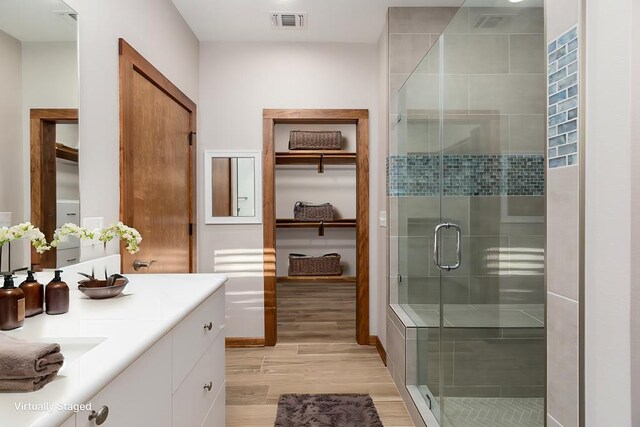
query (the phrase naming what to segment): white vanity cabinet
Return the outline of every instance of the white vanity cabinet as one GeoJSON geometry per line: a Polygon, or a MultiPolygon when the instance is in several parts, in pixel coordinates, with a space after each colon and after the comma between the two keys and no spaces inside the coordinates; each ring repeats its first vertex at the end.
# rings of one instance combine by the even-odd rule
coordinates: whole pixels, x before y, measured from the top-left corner
{"type": "Polygon", "coordinates": [[[130,427],[143,426],[171,427],[171,358],[171,334],[168,334],[157,343],[93,398],[91,400],[92,410],[97,415],[105,405],[108,409],[108,415],[103,424],[97,424],[97,420],[90,419],[91,411],[80,411],[77,415],[76,427],[92,427],[97,425],[110,426],[126,426],[130,427]]]}
{"type": "Polygon", "coordinates": [[[76,427],[76,417],[74,414],[74,416],[70,418],[64,423],[59,427],[76,427]]]}
{"type": "Polygon", "coordinates": [[[162,427],[225,427],[225,418],[224,313],[224,285],[199,306],[91,400],[92,411],[80,411],[76,417],[75,427],[93,427],[99,425],[110,427],[143,427],[147,426],[162,427]],[[108,406],[108,416],[100,425],[96,418],[108,406]]]}

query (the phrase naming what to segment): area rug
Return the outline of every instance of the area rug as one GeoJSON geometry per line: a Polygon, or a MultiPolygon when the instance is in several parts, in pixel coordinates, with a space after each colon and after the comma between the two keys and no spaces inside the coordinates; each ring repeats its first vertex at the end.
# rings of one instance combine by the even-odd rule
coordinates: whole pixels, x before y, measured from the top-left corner
{"type": "Polygon", "coordinates": [[[332,427],[336,426],[343,427],[383,427],[372,399],[368,394],[286,394],[279,397],[275,427],[332,427]]]}

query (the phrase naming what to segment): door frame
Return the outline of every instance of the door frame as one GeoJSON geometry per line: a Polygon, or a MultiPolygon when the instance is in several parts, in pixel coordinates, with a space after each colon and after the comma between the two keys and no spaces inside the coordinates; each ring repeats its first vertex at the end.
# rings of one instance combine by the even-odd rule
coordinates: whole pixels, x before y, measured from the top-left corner
{"type": "Polygon", "coordinates": [[[377,345],[376,337],[370,336],[369,277],[369,129],[368,121],[370,113],[365,109],[264,109],[263,114],[263,216],[264,322],[265,346],[275,346],[277,341],[277,290],[276,257],[276,228],[275,175],[276,157],[275,148],[275,124],[288,124],[353,124],[356,128],[356,279],[356,342],[361,345],[377,345]]]}
{"type": "MultiPolygon", "coordinates": [[[[31,222],[43,232],[48,240],[52,240],[57,224],[56,185],[56,160],[58,152],[56,145],[56,124],[75,124],[79,123],[78,109],[30,109],[30,178],[31,222]]],[[[47,268],[56,268],[57,262],[57,251],[51,250],[40,254],[32,247],[31,252],[31,265],[37,271],[47,268]]]]}
{"type": "MultiPolygon", "coordinates": [[[[197,211],[196,198],[196,154],[197,107],[194,102],[139,53],[121,37],[119,43],[119,110],[120,132],[120,219],[126,224],[131,224],[132,216],[130,207],[133,192],[130,176],[125,176],[125,171],[133,166],[128,142],[131,138],[132,130],[132,116],[135,105],[131,90],[133,81],[134,71],[142,75],[150,82],[189,112],[190,131],[189,140],[185,142],[190,144],[189,168],[190,178],[189,192],[190,244],[190,274],[197,270],[197,248],[196,215],[197,211]]],[[[120,250],[122,254],[125,249],[125,243],[121,241],[120,250]]],[[[124,268],[124,257],[121,257],[121,268],[124,268]]]]}

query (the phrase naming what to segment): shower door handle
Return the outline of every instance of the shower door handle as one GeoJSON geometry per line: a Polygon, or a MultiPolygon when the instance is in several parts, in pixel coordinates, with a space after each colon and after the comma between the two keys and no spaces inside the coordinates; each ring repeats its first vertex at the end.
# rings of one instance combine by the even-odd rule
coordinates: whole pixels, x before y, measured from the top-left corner
{"type": "Polygon", "coordinates": [[[447,223],[438,224],[435,228],[434,233],[434,244],[433,257],[434,263],[438,268],[442,270],[449,271],[454,270],[459,268],[461,264],[461,229],[459,225],[452,223],[447,223]],[[439,234],[441,229],[449,229],[452,228],[456,230],[456,263],[453,265],[441,265],[440,262],[439,234]]]}

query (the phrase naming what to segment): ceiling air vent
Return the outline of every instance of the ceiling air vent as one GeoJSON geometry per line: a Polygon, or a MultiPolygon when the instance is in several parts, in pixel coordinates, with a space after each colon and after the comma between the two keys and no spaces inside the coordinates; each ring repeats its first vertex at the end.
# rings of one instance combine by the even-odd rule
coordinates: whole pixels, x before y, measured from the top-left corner
{"type": "Polygon", "coordinates": [[[275,29],[306,29],[307,25],[307,13],[281,12],[270,12],[271,26],[275,29]]]}

